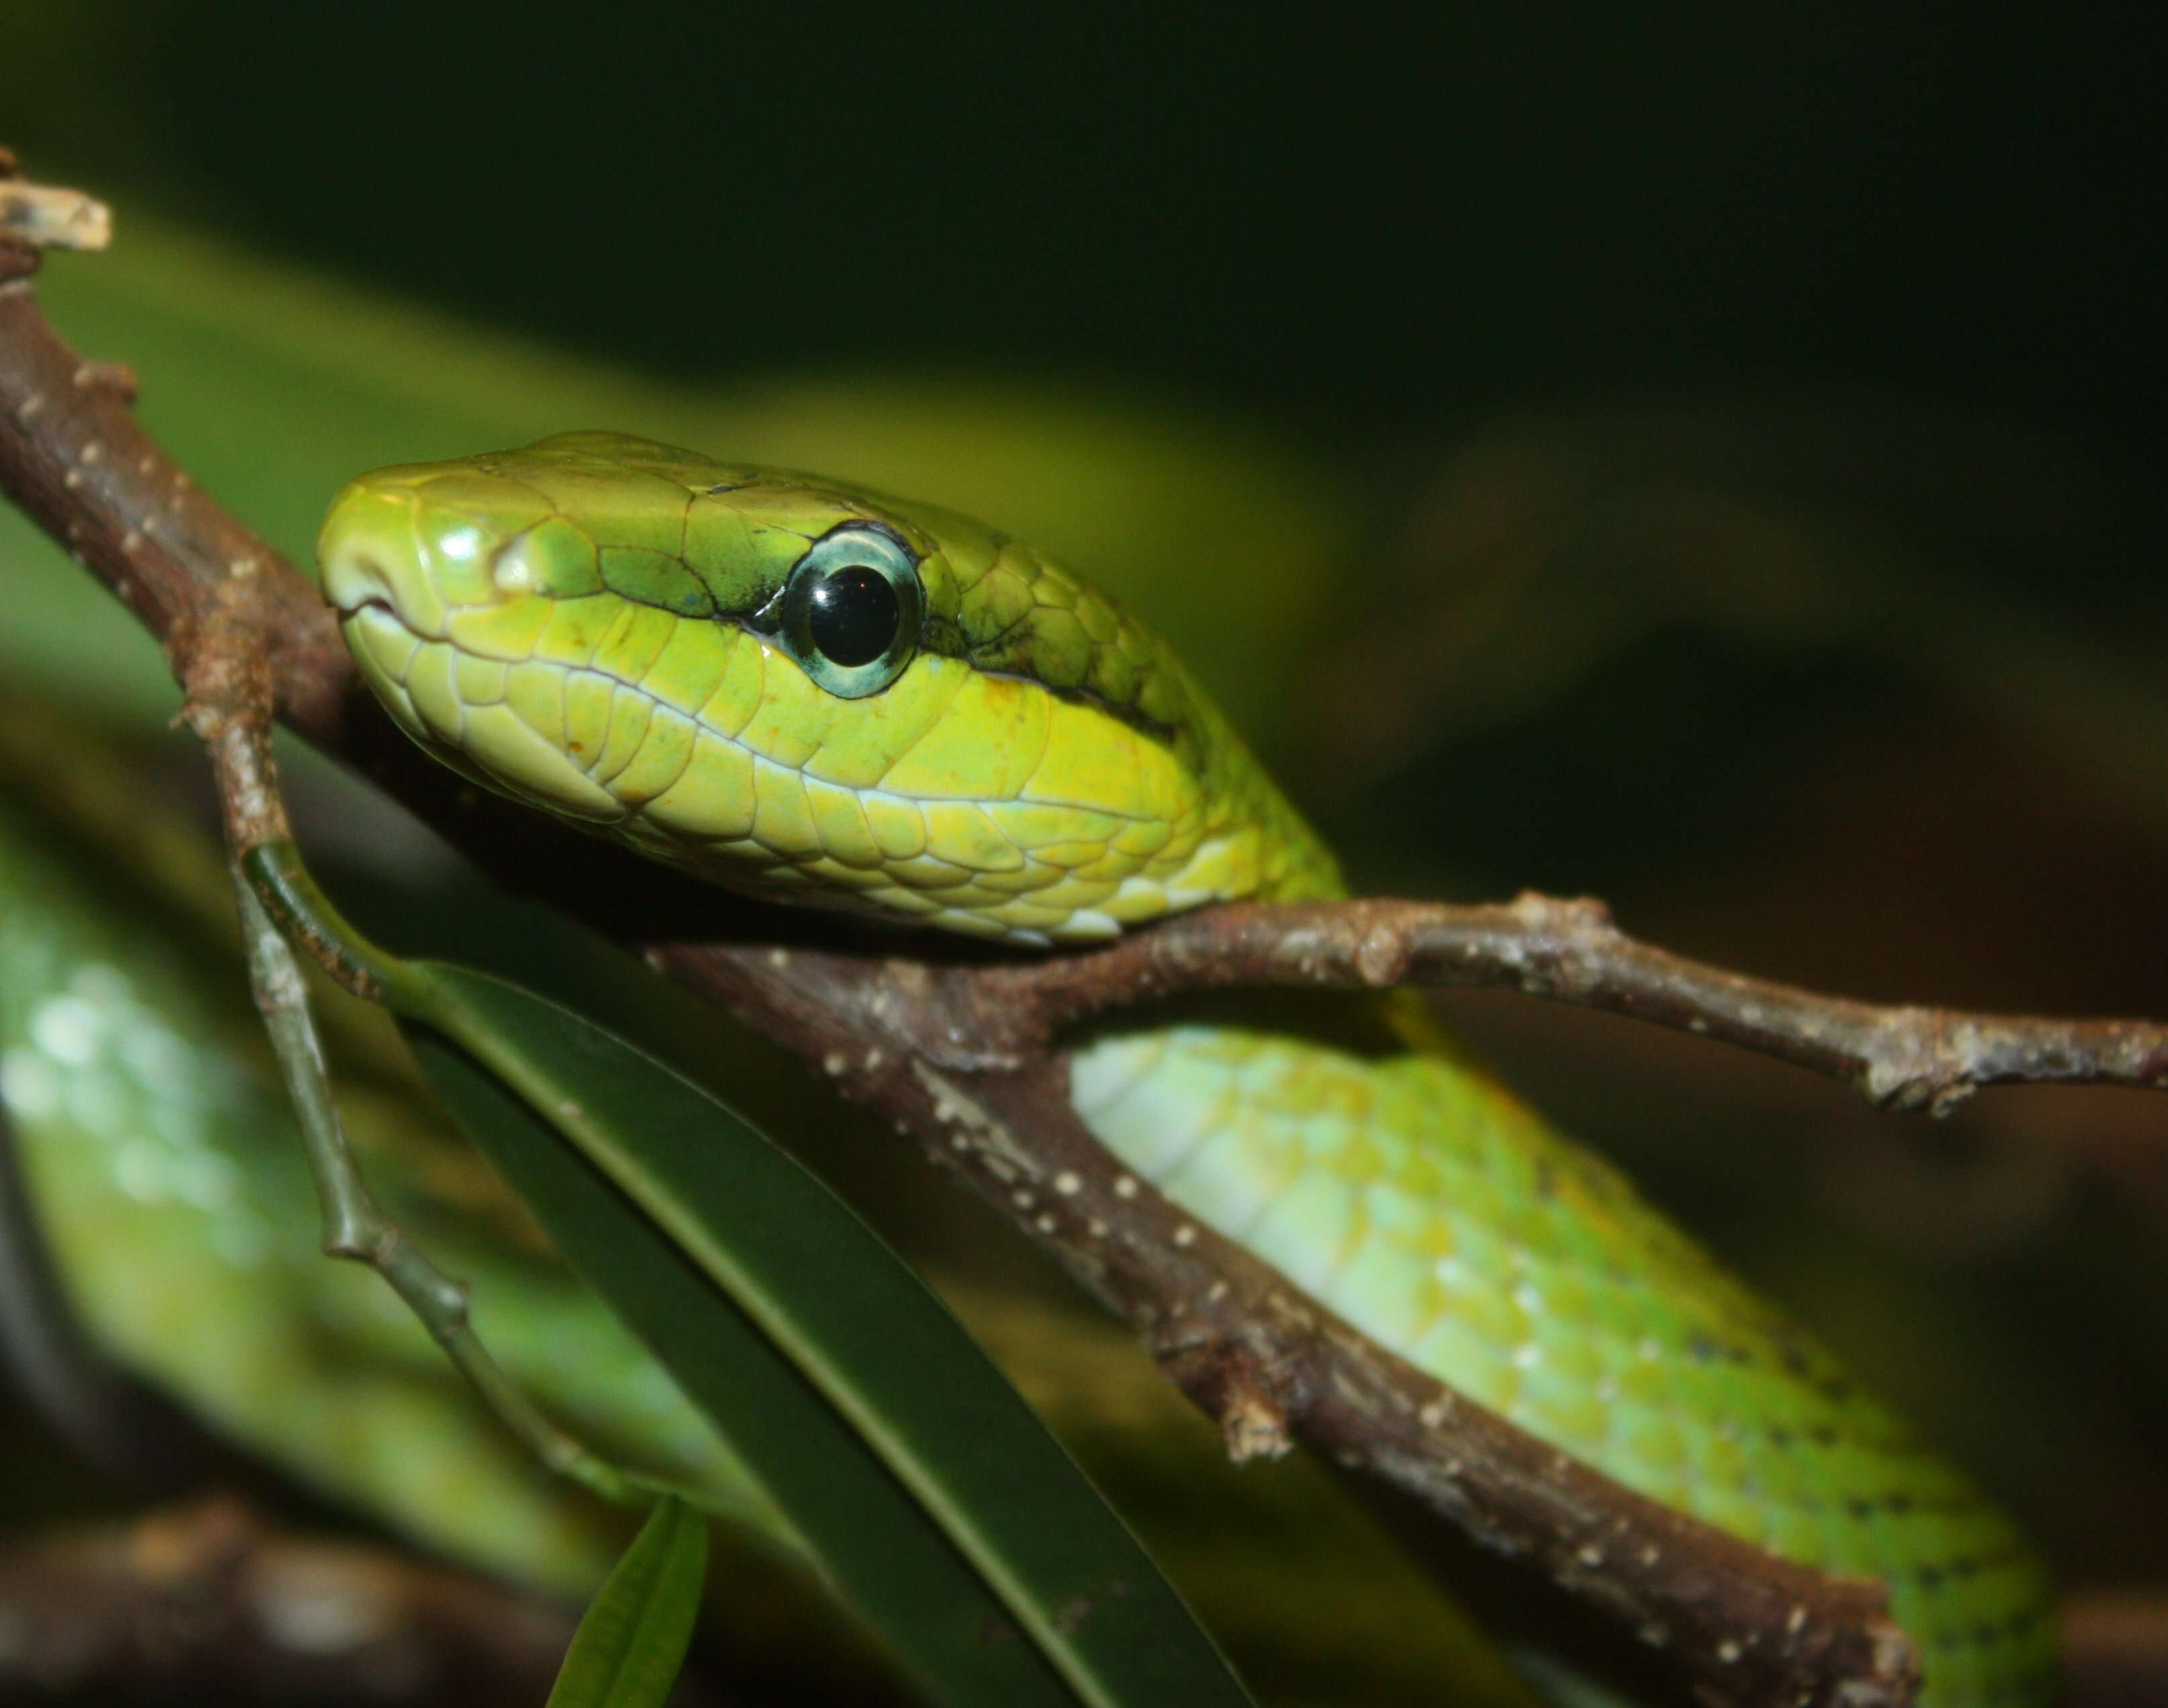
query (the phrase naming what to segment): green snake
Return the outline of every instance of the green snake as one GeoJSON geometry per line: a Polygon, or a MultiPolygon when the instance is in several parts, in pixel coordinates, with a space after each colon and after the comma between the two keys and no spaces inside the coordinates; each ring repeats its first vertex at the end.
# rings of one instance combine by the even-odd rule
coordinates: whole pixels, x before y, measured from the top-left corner
{"type": "MultiPolygon", "coordinates": [[[[366,474],[336,497],[319,543],[325,586],[364,676],[402,728],[426,750],[486,786],[732,890],[1035,946],[1093,939],[1214,900],[1330,899],[1344,893],[1335,861],[1161,640],[1087,581],[1013,538],[943,509],[609,433],[573,433],[515,450],[366,474]]],[[[1886,1581],[1894,1615],[1920,1645],[1928,1704],[2035,1704],[2048,1697],[2053,1660],[2043,1575],[2007,1520],[1819,1348],[1640,1201],[1615,1173],[1427,1037],[1405,1002],[1385,1003],[1379,1017],[1398,1041],[1366,1046],[1292,1026],[1136,1022],[1079,1044],[1070,1060],[1074,1106],[1122,1164],[1414,1366],[1629,1488],[1800,1563],[1886,1581]]]]}

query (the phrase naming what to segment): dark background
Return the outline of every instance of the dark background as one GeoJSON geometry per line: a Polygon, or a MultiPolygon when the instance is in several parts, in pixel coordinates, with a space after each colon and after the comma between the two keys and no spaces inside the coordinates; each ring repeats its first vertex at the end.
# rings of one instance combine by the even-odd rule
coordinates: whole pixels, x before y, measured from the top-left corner
{"type": "Polygon", "coordinates": [[[332,11],[284,6],[73,5],[29,8],[9,128],[33,160],[369,280],[674,374],[901,359],[1076,371],[1177,390],[1342,442],[1370,443],[1532,395],[1720,379],[1847,377],[2022,416],[2122,453],[2157,429],[2164,352],[2159,268],[2143,258],[2159,225],[2163,130],[2155,61],[2112,9],[1908,6],[1445,7],[1365,16],[1362,9],[750,7],[662,1],[584,9],[393,3],[332,11]]]}

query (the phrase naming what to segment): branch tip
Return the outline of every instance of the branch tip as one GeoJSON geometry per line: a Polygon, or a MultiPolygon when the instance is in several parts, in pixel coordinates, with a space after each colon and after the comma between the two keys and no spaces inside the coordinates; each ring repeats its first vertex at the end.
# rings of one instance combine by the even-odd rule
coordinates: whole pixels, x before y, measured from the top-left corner
{"type": "Polygon", "coordinates": [[[0,237],[24,246],[89,251],[103,249],[109,244],[112,234],[111,210],[104,204],[78,190],[28,184],[17,180],[0,181],[0,237]]]}

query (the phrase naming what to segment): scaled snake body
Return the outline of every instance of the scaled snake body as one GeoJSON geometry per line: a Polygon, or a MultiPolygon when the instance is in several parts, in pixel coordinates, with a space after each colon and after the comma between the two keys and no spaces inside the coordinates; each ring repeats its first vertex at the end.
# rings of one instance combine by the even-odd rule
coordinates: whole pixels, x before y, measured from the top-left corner
{"type": "MultiPolygon", "coordinates": [[[[1087,582],[1013,539],[946,511],[614,435],[581,432],[514,451],[375,471],[338,496],[320,542],[326,587],[369,684],[421,745],[488,786],[730,888],[1036,946],[1103,937],[1173,911],[1233,898],[1318,900],[1343,894],[1336,863],[1163,643],[1087,582]]],[[[1377,1044],[1269,1025],[1140,1023],[1093,1037],[1071,1055],[1074,1105],[1099,1140],[1184,1210],[1252,1251],[1377,1341],[1455,1389],[1637,1491],[1809,1567],[1885,1579],[1894,1615],[1921,1646],[1927,1704],[2032,1704],[2047,1699],[2051,1658],[2042,1577],[2014,1531],[1963,1477],[1847,1380],[1825,1352],[1728,1276],[1621,1179],[1385,1004],[1377,1044]]]]}

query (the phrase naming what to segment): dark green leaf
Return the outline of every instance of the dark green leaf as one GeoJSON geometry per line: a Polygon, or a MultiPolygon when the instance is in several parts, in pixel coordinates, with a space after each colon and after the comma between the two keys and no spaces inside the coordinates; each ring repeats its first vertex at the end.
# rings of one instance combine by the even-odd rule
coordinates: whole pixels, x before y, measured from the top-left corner
{"type": "Polygon", "coordinates": [[[706,1520],[676,1497],[665,1497],[656,1508],[582,1618],[549,1700],[548,1708],[654,1708],[666,1701],[674,1684],[697,1618],[706,1561],[706,1520]]]}
{"type": "Polygon", "coordinates": [[[1249,1700],[1209,1640],[1123,1525],[953,1317],[865,1224],[802,1167],[705,1093],[612,1036],[526,991],[462,969],[428,965],[429,1023],[457,1041],[456,1050],[417,1031],[418,1052],[453,1111],[499,1164],[571,1260],[661,1357],[793,1521],[845,1594],[935,1697],[952,1702],[1235,1705],[1249,1700]]]}

